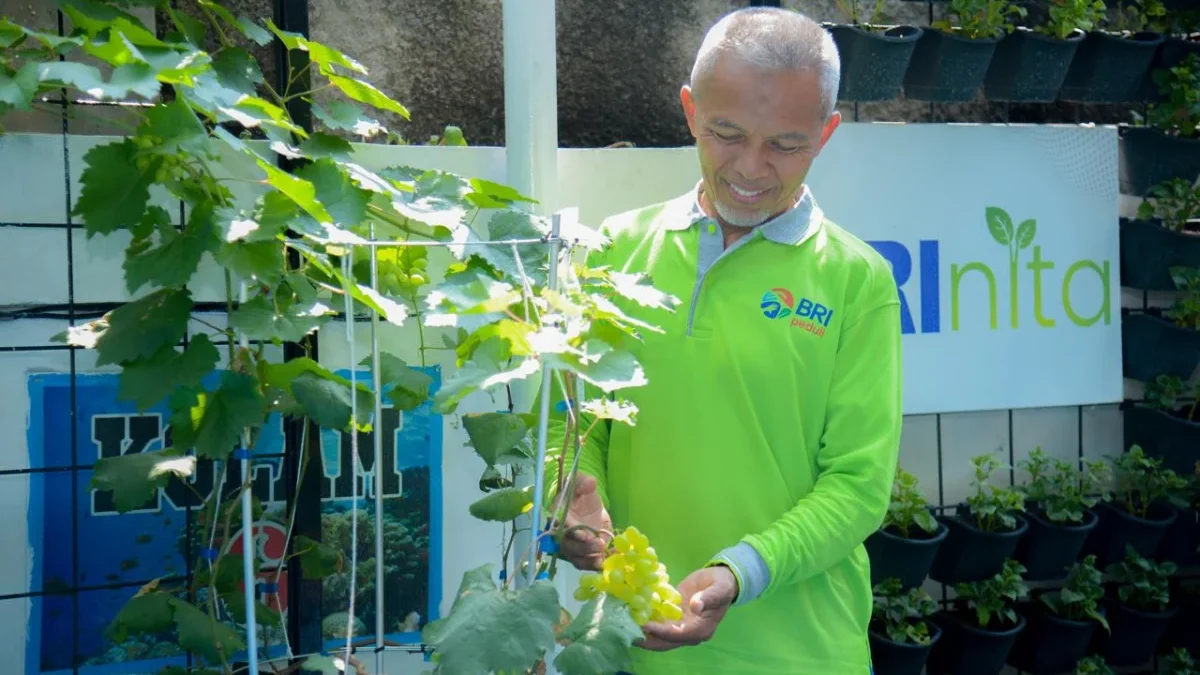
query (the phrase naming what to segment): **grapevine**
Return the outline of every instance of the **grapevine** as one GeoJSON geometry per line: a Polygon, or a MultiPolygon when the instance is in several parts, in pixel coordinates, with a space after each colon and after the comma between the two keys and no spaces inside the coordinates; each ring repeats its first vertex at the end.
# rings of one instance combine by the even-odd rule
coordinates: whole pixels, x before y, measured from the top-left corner
{"type": "Polygon", "coordinates": [[[633,525],[613,537],[600,572],[587,572],[582,575],[574,594],[575,600],[586,601],[604,593],[613,596],[628,604],[635,623],[640,626],[650,622],[674,621],[682,618],[682,596],[671,583],[666,566],[659,562],[655,549],[650,545],[647,537],[633,525]]]}

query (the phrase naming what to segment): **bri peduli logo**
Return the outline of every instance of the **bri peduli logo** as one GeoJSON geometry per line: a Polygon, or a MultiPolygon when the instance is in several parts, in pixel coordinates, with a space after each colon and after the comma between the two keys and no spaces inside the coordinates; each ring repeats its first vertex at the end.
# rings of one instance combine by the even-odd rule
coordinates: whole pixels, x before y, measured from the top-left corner
{"type": "Polygon", "coordinates": [[[786,288],[774,287],[763,295],[760,305],[763,315],[770,319],[779,320],[790,318],[789,325],[809,332],[819,337],[823,336],[833,314],[833,309],[803,297],[796,302],[793,293],[786,288]]]}

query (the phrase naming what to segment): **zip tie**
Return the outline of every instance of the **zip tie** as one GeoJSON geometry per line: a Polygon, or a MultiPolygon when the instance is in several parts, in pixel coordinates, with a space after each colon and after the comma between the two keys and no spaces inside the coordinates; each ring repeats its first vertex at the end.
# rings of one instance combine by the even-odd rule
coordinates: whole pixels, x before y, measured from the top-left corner
{"type": "Polygon", "coordinates": [[[216,561],[219,556],[218,550],[214,548],[210,548],[206,547],[201,550],[201,554],[202,558],[211,562],[216,561]]]}
{"type": "Polygon", "coordinates": [[[507,573],[505,569],[501,569],[498,575],[500,581],[502,582],[506,581],[507,577],[507,573]]]}
{"type": "Polygon", "coordinates": [[[233,460],[247,460],[251,459],[251,453],[247,449],[239,447],[233,451],[232,456],[233,460]]]}
{"type": "Polygon", "coordinates": [[[548,572],[542,571],[536,575],[535,580],[548,580],[549,578],[548,572]]]}
{"type": "Polygon", "coordinates": [[[262,592],[266,594],[273,594],[278,593],[278,584],[271,582],[266,582],[262,584],[262,592]]]}

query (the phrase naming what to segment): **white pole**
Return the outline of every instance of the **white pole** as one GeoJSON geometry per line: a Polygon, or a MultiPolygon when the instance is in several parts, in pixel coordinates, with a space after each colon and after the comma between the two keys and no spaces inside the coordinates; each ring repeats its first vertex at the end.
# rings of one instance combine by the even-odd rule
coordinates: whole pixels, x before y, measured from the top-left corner
{"type": "MultiPolygon", "coordinates": [[[[254,571],[254,565],[257,548],[253,529],[252,496],[253,477],[251,472],[249,431],[244,430],[242,436],[242,450],[241,469],[243,482],[250,486],[242,492],[241,508],[244,598],[246,613],[247,641],[247,658],[249,675],[259,675],[258,655],[258,630],[256,618],[256,595],[254,571]]],[[[245,281],[239,281],[239,303],[244,304],[247,300],[247,287],[245,281]]],[[[239,345],[246,350],[249,345],[248,339],[244,333],[239,333],[239,345]]]]}
{"type": "MultiPolygon", "coordinates": [[[[375,629],[375,675],[384,675],[385,605],[385,567],[383,525],[383,436],[382,403],[379,338],[379,313],[372,311],[371,316],[371,339],[374,404],[373,429],[374,451],[374,493],[375,515],[374,531],[375,539],[375,610],[376,614],[375,629]]],[[[372,289],[378,289],[378,270],[377,247],[370,247],[370,276],[372,289]]],[[[376,237],[373,223],[369,230],[369,238],[373,241],[376,237]]]]}

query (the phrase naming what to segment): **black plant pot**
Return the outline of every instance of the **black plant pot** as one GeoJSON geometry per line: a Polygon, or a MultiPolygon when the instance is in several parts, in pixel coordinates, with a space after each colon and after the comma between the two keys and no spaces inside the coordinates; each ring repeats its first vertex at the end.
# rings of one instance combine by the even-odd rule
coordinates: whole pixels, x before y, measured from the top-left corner
{"type": "MultiPolygon", "coordinates": [[[[1153,291],[1176,291],[1176,286],[1170,274],[1170,268],[1175,266],[1200,267],[1200,222],[1193,233],[1171,231],[1163,227],[1160,219],[1146,221],[1120,218],[1120,274],[1122,286],[1153,291]]],[[[1200,156],[1200,145],[1195,150],[1200,156]]]]}
{"type": "Polygon", "coordinates": [[[1162,374],[1178,376],[1186,381],[1200,363],[1200,331],[1178,326],[1168,319],[1148,313],[1136,312],[1122,316],[1122,337],[1123,369],[1125,377],[1145,382],[1153,379],[1162,374]]]}
{"type": "Polygon", "coordinates": [[[884,632],[880,632],[872,628],[869,633],[872,667],[874,675],[920,675],[925,667],[930,650],[937,644],[943,633],[940,627],[933,621],[926,619],[930,637],[930,643],[926,645],[910,643],[898,643],[890,640],[884,632]]]}
{"type": "Polygon", "coordinates": [[[1127,544],[1144,557],[1153,557],[1167,531],[1177,517],[1177,512],[1170,504],[1155,503],[1149,510],[1147,519],[1135,516],[1107,502],[1102,502],[1095,509],[1100,520],[1088,538],[1083,553],[1096,555],[1096,567],[1102,571],[1109,565],[1120,562],[1125,558],[1127,544]]]}
{"type": "Polygon", "coordinates": [[[963,102],[975,100],[979,92],[1000,38],[982,38],[973,40],[956,34],[929,28],[924,30],[917,42],[907,71],[904,78],[904,94],[907,99],[937,102],[963,102]]]}
{"type": "Polygon", "coordinates": [[[1009,664],[1030,675],[1049,675],[1070,672],[1079,660],[1085,656],[1098,623],[1092,620],[1076,621],[1063,618],[1050,611],[1039,601],[1035,601],[1022,608],[1022,612],[1028,619],[1028,627],[1019,633],[1008,659],[1009,664]]]}
{"type": "Polygon", "coordinates": [[[971,614],[963,615],[952,612],[939,612],[933,617],[943,629],[943,636],[930,652],[927,668],[928,675],[997,675],[1004,667],[1017,635],[1023,631],[1027,624],[1025,617],[1018,614],[1018,622],[1015,627],[999,631],[987,631],[978,628],[968,620],[971,614]]]}
{"type": "Polygon", "coordinates": [[[1099,31],[1091,31],[1079,46],[1060,90],[1059,98],[1064,101],[1091,103],[1115,103],[1139,101],[1142,84],[1155,53],[1164,38],[1161,34],[1148,32],[1135,33],[1128,37],[1099,31]]]}
{"type": "MultiPolygon", "coordinates": [[[[898,578],[905,589],[921,586],[926,580],[931,565],[940,546],[947,536],[948,528],[940,522],[935,533],[926,538],[907,538],[879,529],[866,540],[865,545],[870,561],[872,586],[890,578],[898,578]]],[[[925,534],[920,529],[914,534],[925,534]]]]}
{"type": "Polygon", "coordinates": [[[1108,664],[1115,667],[1128,667],[1146,664],[1156,652],[1159,644],[1178,610],[1178,605],[1161,612],[1150,612],[1128,607],[1110,598],[1103,598],[1102,603],[1111,632],[1095,631],[1093,643],[1090,648],[1093,652],[1103,654],[1108,664]]]}
{"type": "Polygon", "coordinates": [[[1192,184],[1200,174],[1200,138],[1183,138],[1166,134],[1153,127],[1125,125],[1120,128],[1119,143],[1119,177],[1121,194],[1145,197],[1151,188],[1165,181],[1180,178],[1192,184]]]}
{"type": "MultiPolygon", "coordinates": [[[[1178,567],[1187,568],[1200,566],[1200,512],[1194,508],[1178,509],[1176,520],[1167,530],[1156,554],[1157,559],[1175,563],[1178,567]]],[[[1196,630],[1200,635],[1200,623],[1196,623],[1196,630]]]]}
{"type": "Polygon", "coordinates": [[[1189,40],[1182,36],[1168,35],[1157,51],[1149,67],[1143,82],[1143,100],[1150,102],[1156,102],[1164,100],[1153,75],[1156,70],[1168,69],[1180,64],[1190,53],[1200,54],[1200,40],[1194,39],[1189,40]]]}
{"type": "Polygon", "coordinates": [[[1000,101],[1037,102],[1052,102],[1056,99],[1077,49],[1085,37],[1085,32],[1078,30],[1065,40],[1038,33],[1026,28],[1018,28],[1004,37],[998,44],[985,76],[983,91],[986,99],[1000,101]]]}
{"type": "Polygon", "coordinates": [[[1200,421],[1188,421],[1179,415],[1189,414],[1191,409],[1182,409],[1175,414],[1142,405],[1134,405],[1124,412],[1124,448],[1139,444],[1148,456],[1161,460],[1164,467],[1182,475],[1191,475],[1195,470],[1195,462],[1200,460],[1200,421]]]}
{"type": "Polygon", "coordinates": [[[1183,597],[1178,610],[1167,629],[1160,644],[1160,653],[1178,648],[1187,649],[1195,659],[1200,659],[1200,595],[1185,595],[1179,594],[1183,597]]]}
{"type": "Polygon", "coordinates": [[[841,75],[838,100],[855,101],[872,101],[891,100],[898,97],[915,45],[924,30],[914,26],[895,26],[884,32],[868,30],[852,25],[835,25],[830,30],[838,49],[841,60],[841,75]]]}
{"type": "MultiPolygon", "coordinates": [[[[947,584],[978,581],[989,578],[1002,571],[1005,561],[1013,557],[1019,541],[1029,528],[1028,520],[1016,515],[1017,527],[1010,532],[986,532],[974,526],[965,515],[938,517],[949,529],[945,540],[939,548],[930,570],[930,579],[947,584]]],[[[966,508],[963,504],[958,510],[960,514],[965,514],[966,508]]]]}
{"type": "Polygon", "coordinates": [[[1042,512],[1030,511],[1025,513],[1030,527],[1019,541],[1015,558],[1027,568],[1027,572],[1023,575],[1026,580],[1033,581],[1065,578],[1068,567],[1077,561],[1088,536],[1098,523],[1098,518],[1093,511],[1084,509],[1084,523],[1066,525],[1053,523],[1042,512]]]}

